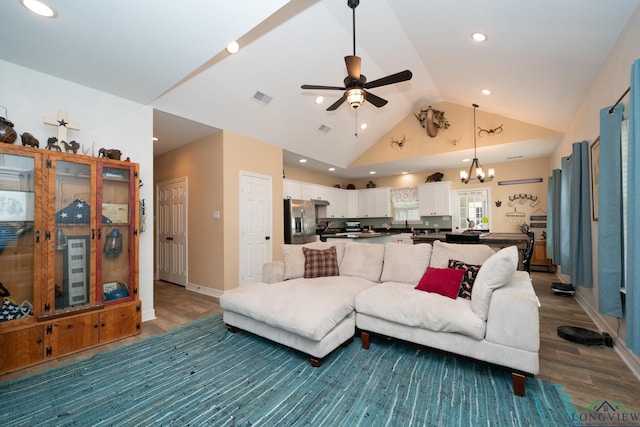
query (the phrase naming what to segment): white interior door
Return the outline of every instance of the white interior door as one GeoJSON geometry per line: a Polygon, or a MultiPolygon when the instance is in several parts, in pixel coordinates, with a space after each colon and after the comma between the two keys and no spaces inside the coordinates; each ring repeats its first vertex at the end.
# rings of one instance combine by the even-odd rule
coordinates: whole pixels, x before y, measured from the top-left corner
{"type": "Polygon", "coordinates": [[[187,208],[188,182],[186,177],[158,184],[157,193],[157,228],[158,232],[157,239],[157,250],[158,278],[162,280],[186,286],[188,281],[187,208]]]}
{"type": "Polygon", "coordinates": [[[272,200],[272,184],[271,177],[248,172],[240,171],[240,194],[239,198],[240,222],[239,262],[240,266],[240,284],[262,281],[262,265],[272,260],[271,222],[272,200]]]}

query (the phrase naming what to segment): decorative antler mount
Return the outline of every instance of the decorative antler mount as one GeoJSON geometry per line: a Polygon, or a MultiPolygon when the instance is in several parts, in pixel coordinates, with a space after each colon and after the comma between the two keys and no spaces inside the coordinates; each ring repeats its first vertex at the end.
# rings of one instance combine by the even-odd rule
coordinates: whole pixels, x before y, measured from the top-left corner
{"type": "Polygon", "coordinates": [[[417,119],[420,123],[422,127],[426,129],[428,136],[433,137],[437,136],[438,130],[441,129],[448,129],[450,125],[448,121],[445,117],[444,111],[436,110],[430,106],[426,109],[421,109],[419,114],[414,114],[417,119]]]}
{"type": "Polygon", "coordinates": [[[401,149],[402,149],[406,140],[406,138],[404,134],[402,138],[397,140],[392,138],[390,142],[392,147],[396,147],[396,146],[401,149]]]}
{"type": "Polygon", "coordinates": [[[503,129],[502,128],[503,124],[500,124],[499,126],[493,129],[483,129],[479,127],[478,128],[478,136],[483,136],[483,133],[488,135],[491,136],[502,133],[503,129]]]}

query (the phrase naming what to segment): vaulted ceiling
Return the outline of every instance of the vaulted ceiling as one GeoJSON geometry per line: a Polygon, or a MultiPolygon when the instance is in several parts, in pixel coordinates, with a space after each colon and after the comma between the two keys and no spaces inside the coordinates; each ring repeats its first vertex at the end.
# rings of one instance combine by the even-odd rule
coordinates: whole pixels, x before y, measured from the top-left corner
{"type": "MultiPolygon", "coordinates": [[[[380,109],[366,102],[357,112],[344,105],[332,113],[324,110],[342,94],[338,91],[300,90],[302,84],[340,86],[346,74],[343,56],[352,54],[352,16],[346,0],[264,0],[248,2],[217,0],[115,0],[103,1],[47,0],[58,16],[54,18],[36,17],[16,0],[0,4],[2,14],[0,59],[154,107],[154,134],[160,138],[155,148],[157,155],[222,128],[282,147],[288,163],[301,155],[315,160],[316,166],[335,165],[344,176],[350,176],[349,165],[405,117],[425,106],[444,101],[461,105],[480,104],[483,111],[563,133],[640,0],[611,3],[599,0],[541,0],[533,2],[506,0],[401,0],[363,0],[356,10],[357,55],[362,57],[362,71],[370,81],[408,68],[414,75],[410,81],[371,90],[390,102],[380,109]],[[227,43],[238,39],[242,50],[233,56],[224,51],[227,43]],[[469,35],[477,30],[486,33],[489,39],[481,44],[473,43],[469,35]],[[272,98],[268,106],[255,100],[257,91],[272,98]],[[314,104],[317,94],[326,97],[323,105],[314,104]],[[356,125],[366,122],[369,126],[355,134],[356,125]],[[480,95],[481,88],[492,89],[492,96],[480,95]],[[331,129],[327,134],[317,130],[323,125],[331,129]]],[[[492,150],[487,147],[485,162],[505,161],[510,149],[492,150]]],[[[460,160],[448,155],[441,167],[455,167],[460,160]]],[[[515,144],[511,149],[524,151],[523,144],[515,144]]]]}

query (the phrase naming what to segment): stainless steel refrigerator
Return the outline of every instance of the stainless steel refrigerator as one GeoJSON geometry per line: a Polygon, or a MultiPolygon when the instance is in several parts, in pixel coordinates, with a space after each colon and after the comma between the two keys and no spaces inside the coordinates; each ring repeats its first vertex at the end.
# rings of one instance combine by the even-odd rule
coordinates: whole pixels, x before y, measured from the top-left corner
{"type": "Polygon", "coordinates": [[[315,206],[311,201],[292,199],[284,199],[284,242],[287,244],[302,244],[315,241],[316,237],[316,229],[315,206]]]}

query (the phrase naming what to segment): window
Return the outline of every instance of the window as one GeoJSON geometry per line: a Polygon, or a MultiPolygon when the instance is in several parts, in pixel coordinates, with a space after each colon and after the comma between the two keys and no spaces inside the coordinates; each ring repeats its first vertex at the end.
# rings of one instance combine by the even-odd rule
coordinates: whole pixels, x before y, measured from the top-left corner
{"type": "Polygon", "coordinates": [[[391,198],[393,213],[393,223],[402,223],[417,224],[421,223],[419,213],[419,207],[417,187],[409,187],[407,188],[391,189],[391,198]]]}
{"type": "Polygon", "coordinates": [[[471,190],[453,190],[453,196],[454,206],[452,226],[454,231],[467,230],[471,220],[474,224],[473,228],[479,230],[489,230],[490,218],[490,211],[489,207],[490,199],[490,192],[488,188],[483,189],[471,190]]]}

